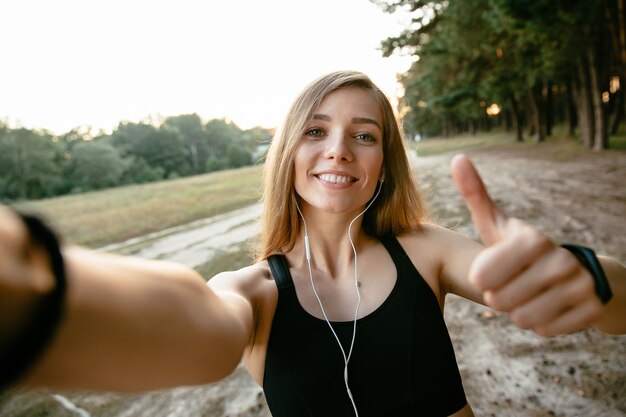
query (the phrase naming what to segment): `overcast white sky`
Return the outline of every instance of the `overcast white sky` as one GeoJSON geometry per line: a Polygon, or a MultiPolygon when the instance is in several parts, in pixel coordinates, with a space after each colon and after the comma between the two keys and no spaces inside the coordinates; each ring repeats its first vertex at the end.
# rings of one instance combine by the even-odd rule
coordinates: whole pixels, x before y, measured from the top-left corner
{"type": "Polygon", "coordinates": [[[378,48],[381,40],[399,33],[407,25],[407,15],[387,15],[368,0],[175,0],[108,0],[23,0],[4,2],[0,8],[2,19],[0,26],[0,118],[13,127],[45,128],[59,134],[79,125],[110,130],[123,120],[138,121],[150,115],[169,116],[196,112],[205,120],[228,117],[244,129],[256,126],[274,127],[279,123],[295,95],[312,79],[336,69],[353,69],[365,72],[392,98],[396,93],[396,73],[406,71],[411,58],[401,57],[383,58],[378,48]]]}

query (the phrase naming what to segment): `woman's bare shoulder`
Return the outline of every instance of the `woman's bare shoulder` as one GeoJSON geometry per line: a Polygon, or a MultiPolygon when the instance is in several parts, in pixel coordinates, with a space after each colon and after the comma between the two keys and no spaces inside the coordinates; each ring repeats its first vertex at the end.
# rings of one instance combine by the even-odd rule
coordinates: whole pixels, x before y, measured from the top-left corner
{"type": "Polygon", "coordinates": [[[233,291],[251,295],[259,291],[267,290],[273,286],[273,281],[268,262],[264,260],[233,271],[225,271],[220,273],[209,279],[207,285],[216,291],[233,291]]]}
{"type": "Polygon", "coordinates": [[[432,287],[439,290],[442,300],[446,293],[451,292],[476,301],[481,302],[479,295],[468,283],[466,278],[471,262],[482,248],[480,243],[460,233],[435,224],[428,223],[400,235],[398,239],[413,262],[432,287]]]}
{"type": "Polygon", "coordinates": [[[479,245],[476,241],[465,235],[458,232],[433,223],[423,223],[417,227],[404,232],[398,236],[398,240],[409,248],[415,245],[419,246],[426,245],[432,249],[447,250],[451,247],[467,246],[468,245],[474,247],[479,245]]]}

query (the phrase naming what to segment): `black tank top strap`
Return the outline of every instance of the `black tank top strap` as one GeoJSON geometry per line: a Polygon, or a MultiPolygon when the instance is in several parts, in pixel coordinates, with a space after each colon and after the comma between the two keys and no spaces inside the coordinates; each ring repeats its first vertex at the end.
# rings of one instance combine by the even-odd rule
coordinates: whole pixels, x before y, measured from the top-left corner
{"type": "Polygon", "coordinates": [[[396,237],[392,235],[388,235],[380,238],[380,242],[384,245],[391,257],[396,264],[401,263],[409,258],[405,251],[398,241],[396,237]]]}
{"type": "Polygon", "coordinates": [[[280,291],[281,290],[287,289],[293,287],[293,283],[287,262],[285,256],[281,254],[276,254],[278,255],[273,255],[268,258],[268,262],[271,270],[272,275],[280,291]]]}

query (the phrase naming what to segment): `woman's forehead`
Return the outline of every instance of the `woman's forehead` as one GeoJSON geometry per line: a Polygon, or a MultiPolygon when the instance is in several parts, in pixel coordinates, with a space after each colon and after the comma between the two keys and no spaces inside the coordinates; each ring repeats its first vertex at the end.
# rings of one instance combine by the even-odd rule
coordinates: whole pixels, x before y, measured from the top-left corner
{"type": "Polygon", "coordinates": [[[359,87],[347,87],[330,92],[325,96],[317,107],[313,109],[311,119],[326,119],[343,116],[358,121],[373,121],[382,131],[382,112],[380,104],[373,92],[359,87]]]}

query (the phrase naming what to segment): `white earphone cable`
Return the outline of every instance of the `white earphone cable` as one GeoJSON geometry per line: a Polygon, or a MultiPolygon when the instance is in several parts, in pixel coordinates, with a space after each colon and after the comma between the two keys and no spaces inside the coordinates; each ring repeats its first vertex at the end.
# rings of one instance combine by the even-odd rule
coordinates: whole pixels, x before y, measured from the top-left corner
{"type": "Polygon", "coordinates": [[[361,297],[358,282],[358,257],[356,248],[351,235],[351,229],[354,222],[366,212],[377,198],[382,188],[382,182],[381,182],[375,195],[363,211],[354,218],[349,225],[348,231],[349,239],[354,255],[354,283],[357,296],[357,303],[354,316],[352,337],[349,351],[347,355],[326,313],[314,283],[311,264],[311,256],[310,245],[308,235],[307,224],[298,204],[296,203],[297,210],[303,220],[304,228],[304,235],[305,253],[308,269],[310,281],[312,288],[325,320],[339,346],[344,359],[344,380],[347,392],[355,412],[356,417],[358,417],[358,411],[351,392],[348,381],[348,365],[353,351],[356,335],[356,328],[359,308],[361,303],[361,297]]]}

